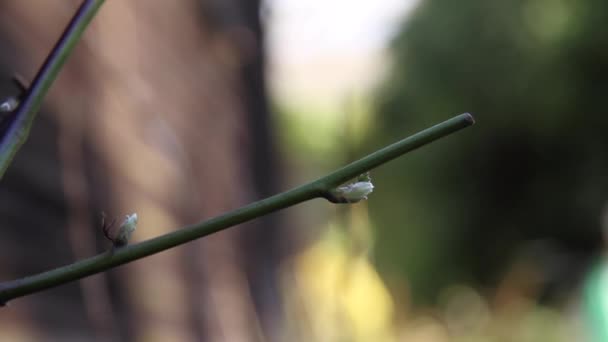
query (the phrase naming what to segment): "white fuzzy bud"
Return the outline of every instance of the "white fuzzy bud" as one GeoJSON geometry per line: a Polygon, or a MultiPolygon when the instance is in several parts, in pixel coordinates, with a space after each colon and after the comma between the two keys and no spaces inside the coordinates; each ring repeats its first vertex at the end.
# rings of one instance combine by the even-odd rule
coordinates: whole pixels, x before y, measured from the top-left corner
{"type": "Polygon", "coordinates": [[[10,97],[0,103],[0,112],[2,112],[9,113],[13,111],[18,107],[19,103],[18,99],[14,97],[10,97]]]}
{"type": "Polygon", "coordinates": [[[137,213],[132,213],[134,214],[128,215],[127,214],[125,219],[118,229],[116,236],[113,240],[114,246],[122,246],[127,245],[132,234],[136,229],[137,224],[138,220],[138,216],[137,213]]]}
{"type": "Polygon", "coordinates": [[[358,202],[362,200],[366,200],[368,195],[373,191],[374,187],[370,180],[365,181],[359,181],[336,188],[335,190],[331,192],[331,201],[339,203],[354,203],[358,202]]]}

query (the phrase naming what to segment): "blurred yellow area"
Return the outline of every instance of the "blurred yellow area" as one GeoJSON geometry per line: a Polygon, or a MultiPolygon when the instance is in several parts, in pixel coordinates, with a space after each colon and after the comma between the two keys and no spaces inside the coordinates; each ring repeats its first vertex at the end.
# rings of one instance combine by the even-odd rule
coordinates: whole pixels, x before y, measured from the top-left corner
{"type": "Polygon", "coordinates": [[[527,275],[516,264],[501,282],[497,291],[483,294],[478,290],[466,285],[455,285],[442,290],[437,305],[429,308],[412,311],[407,302],[397,301],[398,297],[408,298],[408,294],[393,295],[370,259],[374,238],[367,215],[367,208],[362,205],[339,211],[323,229],[318,238],[283,267],[282,278],[282,292],[285,298],[286,322],[286,340],[305,341],[354,341],[453,342],[511,341],[524,342],[562,342],[580,340],[584,327],[577,317],[578,308],[576,303],[570,304],[572,315],[562,315],[558,309],[551,309],[538,303],[538,298],[529,293],[531,279],[522,279],[527,275]]]}
{"type": "Polygon", "coordinates": [[[292,275],[284,277],[283,286],[285,291],[289,319],[296,336],[303,340],[326,341],[396,341],[393,329],[393,301],[385,285],[366,255],[353,253],[339,228],[330,224],[323,236],[295,258],[293,266],[289,268],[292,275]]]}
{"type": "Polygon", "coordinates": [[[581,323],[574,318],[575,306],[571,317],[561,315],[557,310],[547,308],[524,298],[512,298],[515,304],[506,309],[492,310],[488,301],[479,293],[468,286],[458,285],[444,290],[440,299],[441,304],[437,307],[408,314],[408,318],[399,320],[395,311],[403,310],[402,303],[396,303],[373,265],[365,255],[353,253],[337,226],[331,224],[322,236],[296,257],[288,269],[292,272],[283,276],[283,291],[286,297],[288,340],[305,341],[356,341],[459,342],[506,341],[531,342],[562,342],[579,340],[582,330],[581,323]]]}

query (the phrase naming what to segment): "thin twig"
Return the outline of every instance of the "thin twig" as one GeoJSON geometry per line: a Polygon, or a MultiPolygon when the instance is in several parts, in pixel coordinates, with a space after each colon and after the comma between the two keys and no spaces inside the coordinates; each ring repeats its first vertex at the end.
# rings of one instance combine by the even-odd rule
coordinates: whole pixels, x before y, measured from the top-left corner
{"type": "Polygon", "coordinates": [[[39,70],[32,83],[21,100],[20,106],[16,109],[15,117],[8,128],[6,134],[0,139],[0,178],[2,178],[19,149],[28,138],[33,122],[46,94],[84,31],[105,0],[85,0],[77,11],[39,70]]]}
{"type": "Polygon", "coordinates": [[[402,155],[473,124],[475,119],[469,114],[462,114],[377,151],[321,178],[293,189],[250,204],[219,216],[137,244],[114,249],[112,253],[105,253],[64,266],[35,275],[0,284],[0,303],[5,303],[10,300],[83,278],[171,248],[262,216],[315,198],[326,197],[335,188],[341,184],[402,155]]]}

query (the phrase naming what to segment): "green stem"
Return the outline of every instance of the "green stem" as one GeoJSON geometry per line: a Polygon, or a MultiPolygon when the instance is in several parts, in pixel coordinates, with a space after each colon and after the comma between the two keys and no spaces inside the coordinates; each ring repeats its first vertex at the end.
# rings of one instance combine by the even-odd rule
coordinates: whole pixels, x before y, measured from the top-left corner
{"type": "Polygon", "coordinates": [[[0,178],[2,178],[19,149],[28,138],[33,122],[45,96],[62,67],[86,28],[105,0],[85,0],[77,11],[39,70],[32,83],[22,99],[21,103],[16,110],[14,118],[0,142],[0,178]]]}
{"type": "Polygon", "coordinates": [[[290,190],[253,203],[203,222],[195,224],[161,236],[95,256],[61,267],[38,274],[0,284],[0,303],[5,303],[9,300],[37,292],[98,273],[171,248],[273,212],[319,197],[326,197],[328,192],[337,186],[357,176],[415,149],[473,124],[475,119],[469,114],[462,114],[444,122],[420,132],[375,152],[321,178],[290,190]]]}

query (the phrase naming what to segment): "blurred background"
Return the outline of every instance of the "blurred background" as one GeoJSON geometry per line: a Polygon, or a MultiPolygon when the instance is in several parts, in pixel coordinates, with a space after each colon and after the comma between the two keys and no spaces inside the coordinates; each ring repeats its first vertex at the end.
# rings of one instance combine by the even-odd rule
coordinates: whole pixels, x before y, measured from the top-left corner
{"type": "MultiPolygon", "coordinates": [[[[463,112],[473,112],[478,124],[379,168],[371,173],[376,189],[368,202],[345,206],[313,201],[78,282],[16,300],[0,311],[0,340],[5,341],[518,341],[608,341],[608,268],[602,255],[607,224],[608,117],[603,107],[608,95],[608,2],[601,0],[458,0],[379,0],[367,2],[307,0],[107,1],[54,85],[26,143],[0,185],[0,280],[16,279],[99,253],[110,248],[101,231],[101,211],[118,218],[135,211],[141,219],[133,239],[138,242],[216,215],[315,178],[380,147],[463,112]]],[[[74,0],[1,1],[0,7],[0,97],[18,93],[10,78],[16,73],[29,81],[81,1],[74,0]]]]}

